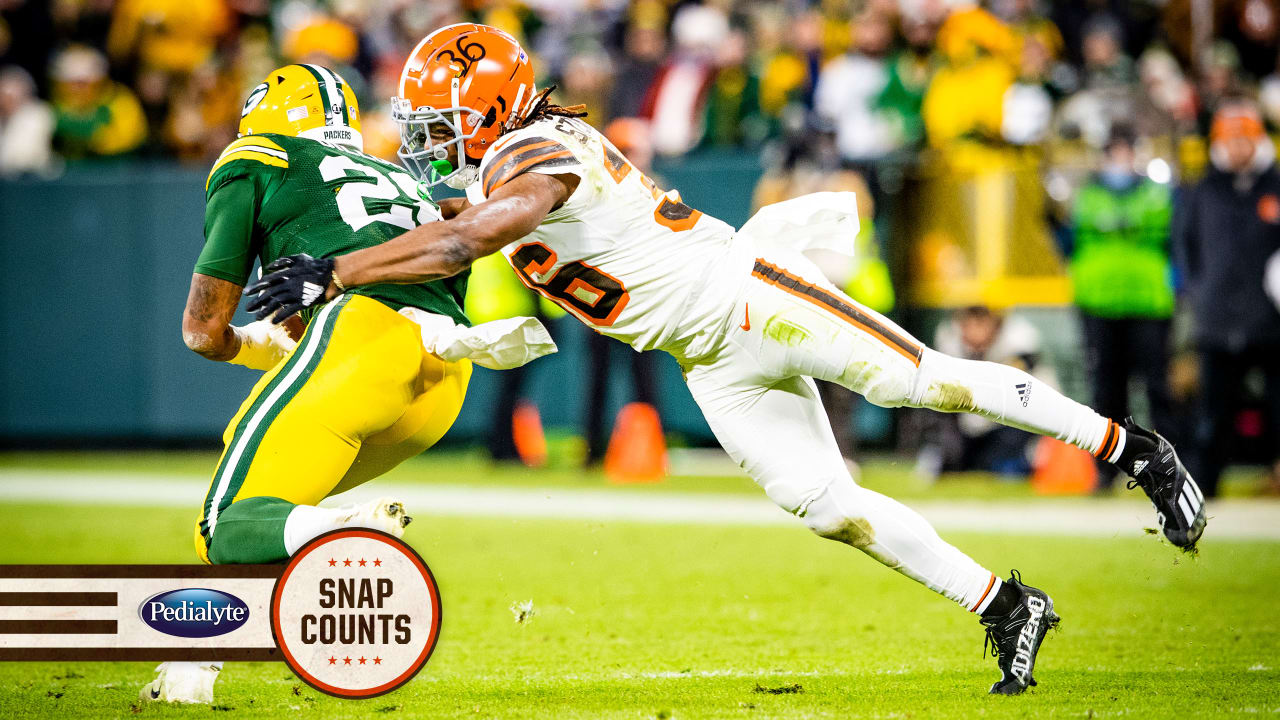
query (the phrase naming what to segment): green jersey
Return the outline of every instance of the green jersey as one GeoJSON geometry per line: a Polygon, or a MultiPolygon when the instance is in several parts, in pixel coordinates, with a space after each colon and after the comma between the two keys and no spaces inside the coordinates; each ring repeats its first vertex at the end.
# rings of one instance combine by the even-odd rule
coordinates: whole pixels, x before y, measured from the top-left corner
{"type": "Polygon", "coordinates": [[[1090,314],[1105,317],[1169,318],[1173,313],[1175,303],[1169,245],[1172,204],[1171,193],[1166,186],[1144,179],[1128,190],[1112,190],[1095,180],[1080,189],[1073,211],[1074,247],[1070,267],[1077,305],[1090,314]]]}
{"type": "MultiPolygon", "coordinates": [[[[206,185],[205,244],[194,271],[245,286],[256,258],[264,266],[280,257],[304,252],[315,257],[332,257],[381,244],[421,224],[441,219],[436,204],[419,196],[417,181],[397,166],[349,148],[275,133],[243,137],[230,144],[214,165],[206,185]]],[[[358,287],[350,292],[374,298],[395,309],[410,306],[450,317],[459,323],[469,324],[462,309],[467,273],[438,281],[414,284],[381,284],[358,287]]]]}

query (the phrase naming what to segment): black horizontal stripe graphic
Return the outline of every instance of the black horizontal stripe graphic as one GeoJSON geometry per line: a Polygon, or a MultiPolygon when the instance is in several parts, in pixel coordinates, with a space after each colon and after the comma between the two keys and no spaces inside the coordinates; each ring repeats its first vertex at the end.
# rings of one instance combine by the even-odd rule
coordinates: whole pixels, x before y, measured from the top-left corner
{"type": "Polygon", "coordinates": [[[828,292],[761,260],[756,260],[753,273],[770,282],[802,295],[807,296],[830,308],[855,323],[880,335],[887,341],[914,358],[918,366],[923,353],[922,347],[902,337],[858,308],[845,302],[838,297],[828,292]]]}
{"type": "Polygon", "coordinates": [[[117,606],[117,594],[113,592],[0,592],[0,606],[117,606]]]}
{"type": "Polygon", "coordinates": [[[283,573],[284,565],[213,565],[144,564],[140,565],[0,565],[0,578],[67,578],[90,579],[146,578],[178,579],[261,578],[278,578],[283,573]]]}
{"type": "Polygon", "coordinates": [[[26,648],[0,647],[0,661],[6,662],[15,661],[132,661],[149,662],[172,661],[282,661],[284,657],[277,648],[128,648],[114,647],[92,648],[79,647],[75,648],[26,648]]]}
{"type": "Polygon", "coordinates": [[[117,634],[117,620],[0,620],[0,634],[117,634]]]}

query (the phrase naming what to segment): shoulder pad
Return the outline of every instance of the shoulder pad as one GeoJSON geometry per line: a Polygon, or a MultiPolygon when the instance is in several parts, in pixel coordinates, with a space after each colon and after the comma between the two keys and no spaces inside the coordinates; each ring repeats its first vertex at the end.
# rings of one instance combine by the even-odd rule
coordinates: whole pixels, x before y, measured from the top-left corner
{"type": "Polygon", "coordinates": [[[215,162],[206,181],[206,191],[210,186],[213,178],[229,166],[243,166],[247,169],[264,166],[279,168],[288,168],[288,153],[282,145],[271,138],[261,135],[250,135],[231,142],[215,162]]]}
{"type": "Polygon", "coordinates": [[[579,161],[569,146],[571,142],[548,123],[540,122],[506,135],[487,152],[481,163],[480,172],[483,192],[486,197],[503,185],[523,173],[536,168],[540,169],[578,166],[579,161]]]}

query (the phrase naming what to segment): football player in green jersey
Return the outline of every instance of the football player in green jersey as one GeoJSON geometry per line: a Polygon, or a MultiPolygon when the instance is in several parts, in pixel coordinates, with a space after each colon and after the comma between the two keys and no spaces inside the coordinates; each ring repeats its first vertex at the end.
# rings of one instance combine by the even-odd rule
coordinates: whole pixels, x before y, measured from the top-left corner
{"type": "MultiPolygon", "coordinates": [[[[183,320],[183,337],[189,348],[203,356],[266,371],[226,428],[222,455],[201,508],[194,536],[198,556],[210,564],[281,562],[314,536],[342,527],[370,527],[399,535],[409,521],[402,503],[389,499],[335,509],[315,507],[323,498],[361,484],[436,443],[449,428],[461,408],[471,369],[468,358],[450,362],[424,350],[422,327],[407,315],[430,314],[450,327],[469,324],[461,306],[467,278],[412,284],[370,285],[343,295],[296,324],[293,334],[262,320],[240,327],[230,324],[255,261],[265,265],[280,257],[302,252],[319,259],[375,246],[421,224],[441,219],[436,205],[419,192],[417,181],[398,167],[363,153],[357,104],[351,89],[336,73],[316,65],[290,65],[274,71],[250,93],[243,110],[239,136],[217,159],[208,178],[204,247],[196,264],[183,320]]],[[[156,680],[143,689],[143,698],[208,703],[221,663],[164,663],[156,680]]]]}

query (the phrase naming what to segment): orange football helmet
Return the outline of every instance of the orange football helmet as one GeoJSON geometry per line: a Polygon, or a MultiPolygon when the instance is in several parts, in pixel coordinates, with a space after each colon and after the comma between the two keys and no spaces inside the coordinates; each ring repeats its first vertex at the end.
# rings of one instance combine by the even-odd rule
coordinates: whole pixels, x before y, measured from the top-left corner
{"type": "Polygon", "coordinates": [[[527,53],[512,36],[491,26],[463,23],[440,28],[423,39],[408,57],[400,78],[399,96],[392,99],[392,117],[400,126],[402,142],[398,154],[407,168],[430,186],[443,182],[459,190],[478,179],[480,159],[501,135],[524,116],[536,93],[534,76],[527,53]],[[456,145],[458,168],[449,160],[449,148],[456,145]],[[450,134],[448,141],[432,139],[433,128],[439,134],[450,134]]]}

